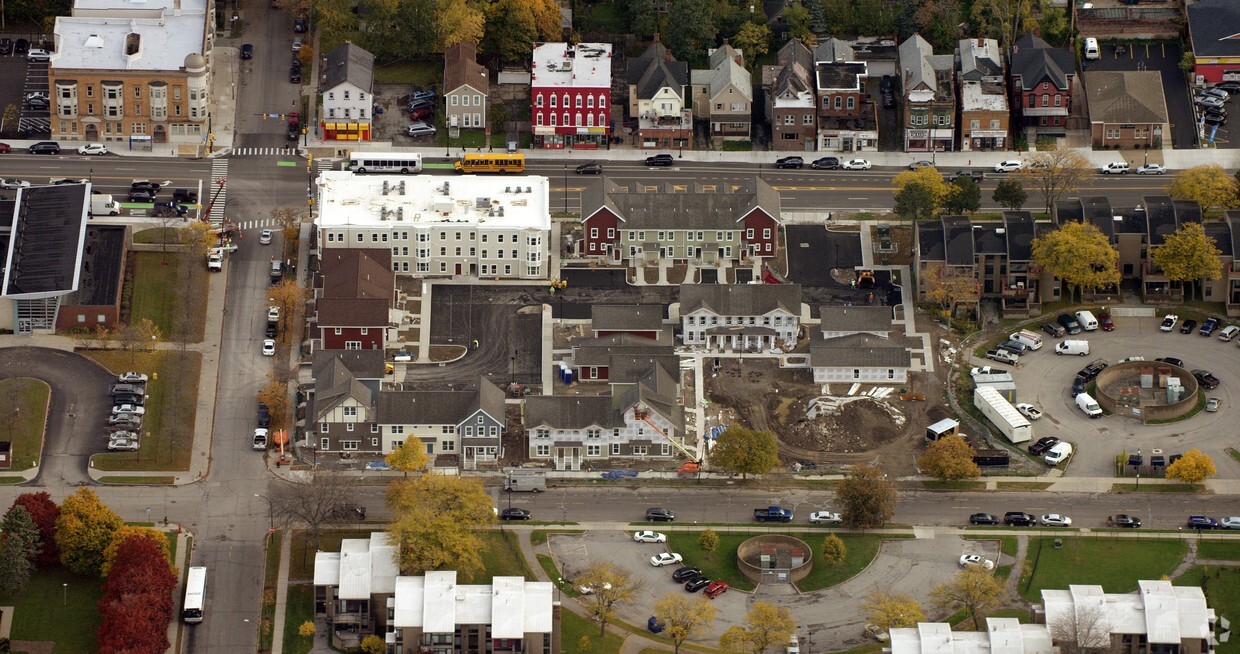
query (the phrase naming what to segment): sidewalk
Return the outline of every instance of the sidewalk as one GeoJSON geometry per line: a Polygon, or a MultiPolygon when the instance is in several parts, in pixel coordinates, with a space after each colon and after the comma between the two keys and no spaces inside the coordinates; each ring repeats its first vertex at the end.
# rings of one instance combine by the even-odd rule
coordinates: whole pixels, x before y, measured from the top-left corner
{"type": "MultiPolygon", "coordinates": [[[[278,578],[276,592],[276,602],[272,625],[272,654],[278,654],[282,653],[287,605],[287,598],[293,531],[285,531],[281,540],[278,578]]],[[[316,631],[316,642],[320,633],[316,631]]],[[[269,547],[271,535],[267,541],[269,547]]]]}

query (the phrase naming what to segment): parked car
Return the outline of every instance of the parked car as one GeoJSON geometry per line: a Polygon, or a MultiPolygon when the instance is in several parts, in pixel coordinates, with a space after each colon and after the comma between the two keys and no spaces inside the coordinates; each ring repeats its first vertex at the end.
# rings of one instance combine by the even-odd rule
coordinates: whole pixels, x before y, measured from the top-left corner
{"type": "Polygon", "coordinates": [[[979,555],[975,554],[962,554],[959,560],[960,567],[979,567],[986,570],[992,570],[994,567],[994,562],[979,555]]]}
{"type": "Polygon", "coordinates": [[[1033,405],[1028,403],[1019,403],[1014,406],[1020,413],[1030,420],[1039,420],[1042,416],[1042,412],[1033,405]]]}
{"type": "Polygon", "coordinates": [[[259,241],[260,245],[268,245],[272,243],[273,237],[273,231],[269,229],[264,229],[260,234],[259,241]]]}
{"type": "Polygon", "coordinates": [[[269,407],[265,403],[259,402],[257,412],[257,426],[262,427],[270,427],[271,420],[269,407]]]}
{"type": "Polygon", "coordinates": [[[645,520],[649,522],[670,522],[674,521],[674,513],[667,508],[648,508],[645,514],[645,520]]]}
{"type": "Polygon", "coordinates": [[[811,164],[811,169],[832,170],[840,168],[840,161],[838,157],[830,156],[815,159],[811,164]]]}
{"type": "Polygon", "coordinates": [[[696,578],[701,576],[701,570],[697,568],[689,566],[685,566],[679,568],[672,573],[672,580],[678,583],[682,583],[691,579],[696,578]]]}
{"type": "Polygon", "coordinates": [[[412,121],[426,121],[433,118],[434,110],[428,107],[425,107],[409,111],[408,117],[412,121]]]}
{"type": "Polygon", "coordinates": [[[1065,313],[1058,315],[1056,321],[1068,332],[1066,333],[1074,335],[1081,332],[1081,325],[1072,315],[1065,313]]]}
{"type": "Polygon", "coordinates": [[[1036,526],[1036,516],[1025,512],[1007,512],[1004,517],[1004,524],[1007,526],[1036,526]]]}
{"type": "Polygon", "coordinates": [[[128,195],[128,201],[134,203],[153,203],[155,199],[154,193],[150,191],[138,190],[132,190],[128,195]]]}
{"type": "Polygon", "coordinates": [[[994,172],[1006,173],[1019,171],[1025,166],[1022,160],[1006,160],[994,166],[994,172]]]}
{"type": "Polygon", "coordinates": [[[303,46],[303,40],[300,36],[293,39],[291,46],[292,53],[299,53],[303,46]]]}
{"type": "Polygon", "coordinates": [[[262,356],[274,356],[276,349],[276,345],[273,339],[268,338],[263,340],[262,347],[262,356]]]}
{"type": "Polygon", "coordinates": [[[9,144],[0,142],[0,154],[7,154],[11,152],[11,145],[9,144]]]}
{"type": "Polygon", "coordinates": [[[1013,354],[1020,355],[1025,354],[1029,351],[1029,347],[1020,341],[1012,340],[1008,340],[998,345],[998,347],[1013,354]]]}
{"type": "Polygon", "coordinates": [[[1191,373],[1201,386],[1207,390],[1212,390],[1218,387],[1220,383],[1218,379],[1208,371],[1201,369],[1196,369],[1191,371],[1191,373]]]}
{"type": "Polygon", "coordinates": [[[28,188],[31,186],[28,181],[10,178],[0,178],[0,189],[9,190],[15,190],[24,188],[28,188]]]}
{"type": "Polygon", "coordinates": [[[658,621],[656,617],[651,616],[648,618],[647,629],[652,633],[657,634],[662,632],[665,628],[664,623],[658,621]]]}
{"type": "Polygon", "coordinates": [[[586,163],[576,167],[575,172],[577,174],[586,174],[597,175],[602,174],[603,168],[601,164],[597,163],[586,163]]]}
{"type": "Polygon", "coordinates": [[[41,48],[32,48],[27,53],[26,57],[29,62],[49,62],[51,54],[49,51],[41,48]]]}
{"type": "Polygon", "coordinates": [[[784,169],[788,168],[795,169],[801,169],[805,163],[801,156],[789,156],[778,159],[775,164],[777,169],[784,169]]]}
{"type": "Polygon", "coordinates": [[[148,375],[136,372],[124,372],[117,376],[118,382],[125,383],[143,383],[147,382],[149,378],[148,375]]]}
{"type": "Polygon", "coordinates": [[[664,153],[651,156],[646,158],[645,163],[648,166],[658,166],[669,167],[674,165],[675,161],[672,155],[664,153]]]}
{"type": "Polygon", "coordinates": [[[666,552],[661,552],[661,553],[654,555],[649,559],[652,566],[661,567],[668,565],[681,563],[683,561],[683,557],[678,553],[666,552]]]}
{"type": "Polygon", "coordinates": [[[967,177],[972,178],[974,182],[979,183],[984,180],[985,174],[982,170],[962,169],[956,171],[947,177],[947,182],[953,182],[962,177],[967,177]]]}
{"type": "Polygon", "coordinates": [[[532,516],[531,512],[525,509],[517,508],[506,508],[500,512],[499,517],[500,520],[530,520],[532,516]]]}
{"type": "Polygon", "coordinates": [[[252,44],[246,43],[241,46],[240,55],[241,60],[249,60],[253,58],[254,48],[252,44]]]}
{"type": "Polygon", "coordinates": [[[15,39],[13,54],[16,55],[24,55],[29,51],[30,43],[27,39],[21,38],[15,39]]]}
{"type": "Polygon", "coordinates": [[[1205,90],[1200,93],[1201,96],[1210,97],[1214,97],[1225,102],[1230,99],[1230,95],[1228,91],[1217,87],[1205,90]]]}
{"type": "Polygon", "coordinates": [[[429,135],[434,135],[436,132],[436,128],[424,122],[418,122],[407,126],[406,135],[410,137],[419,137],[429,135]]]}
{"type": "Polygon", "coordinates": [[[1207,516],[1201,515],[1190,515],[1187,520],[1186,525],[1188,529],[1214,529],[1218,527],[1218,524],[1216,520],[1207,516]]]}
{"type": "Polygon", "coordinates": [[[1169,332],[1173,331],[1178,320],[1178,316],[1175,314],[1166,314],[1160,324],[1159,331],[1169,332]]]}
{"type": "Polygon", "coordinates": [[[929,161],[921,160],[910,163],[908,167],[909,170],[918,170],[920,169],[934,167],[934,164],[929,161]]]}
{"type": "Polygon", "coordinates": [[[52,142],[39,142],[29,146],[27,149],[28,154],[49,154],[56,155],[60,153],[60,147],[58,143],[52,142]]]}
{"type": "Polygon", "coordinates": [[[1126,175],[1130,168],[1128,163],[1120,161],[1108,163],[1099,168],[1099,174],[1114,174],[1126,175]]]}
{"type": "Polygon", "coordinates": [[[1221,406],[1221,399],[1217,397],[1210,397],[1207,401],[1206,405],[1204,409],[1207,412],[1217,412],[1221,406]]]}
{"type": "Polygon", "coordinates": [[[1112,316],[1106,311],[1099,312],[1098,319],[1099,325],[1102,330],[1109,332],[1114,330],[1114,322],[1112,316]]]}
{"type": "Polygon", "coordinates": [[[0,55],[9,55],[13,54],[13,40],[7,37],[0,38],[0,55]]]}
{"type": "Polygon", "coordinates": [[[1056,323],[1045,323],[1040,326],[1042,331],[1053,337],[1061,337],[1067,334],[1065,328],[1056,323]]]}
{"type": "Polygon", "coordinates": [[[107,449],[111,451],[136,451],[140,449],[140,444],[138,440],[123,437],[119,438],[110,439],[108,443],[107,449]]]}
{"type": "Polygon", "coordinates": [[[1240,529],[1240,516],[1229,516],[1219,520],[1217,524],[1218,528],[1232,530],[1240,529]]]}
{"type": "Polygon", "coordinates": [[[815,524],[842,524],[842,518],[840,514],[827,511],[810,512],[809,522],[815,524]]]}
{"type": "Polygon", "coordinates": [[[1002,349],[989,350],[985,355],[985,358],[1010,365],[1016,365],[1019,359],[1018,355],[1012,353],[1002,349]]]}
{"type": "Polygon", "coordinates": [[[1226,124],[1226,116],[1224,115],[1212,113],[1206,113],[1203,117],[1203,122],[1208,125],[1222,125],[1226,124]]]}
{"type": "Polygon", "coordinates": [[[1071,526],[1072,522],[1069,516],[1053,513],[1041,515],[1040,522],[1041,526],[1060,527],[1064,527],[1071,526]]]}
{"type": "Polygon", "coordinates": [[[1194,100],[1194,104],[1200,107],[1224,107],[1224,101],[1216,97],[1210,96],[1197,96],[1194,100]]]}
{"type": "Polygon", "coordinates": [[[646,543],[665,543],[667,539],[666,535],[662,533],[653,531],[641,531],[634,533],[633,538],[635,542],[646,543]]]}
{"type": "Polygon", "coordinates": [[[1029,454],[1036,456],[1043,456],[1050,448],[1059,443],[1059,438],[1051,436],[1047,436],[1039,439],[1039,440],[1029,447],[1029,454]]]}
{"type": "Polygon", "coordinates": [[[138,406],[131,404],[120,404],[112,407],[111,413],[114,415],[122,414],[139,415],[144,415],[145,411],[145,407],[138,406]]]}
{"type": "Polygon", "coordinates": [[[871,169],[872,165],[868,160],[859,158],[857,159],[853,159],[843,163],[841,167],[845,170],[867,170],[871,169]]]}
{"type": "MultiPolygon", "coordinates": [[[[587,585],[582,585],[577,587],[578,592],[582,595],[589,595],[594,594],[595,588],[591,586],[587,585]]],[[[601,588],[605,591],[612,589],[612,585],[608,582],[604,582],[601,588]]]]}
{"type": "Polygon", "coordinates": [[[1181,359],[1174,357],[1159,357],[1154,359],[1154,361],[1166,363],[1172,365],[1179,367],[1183,367],[1184,363],[1181,359]]]}
{"type": "Polygon", "coordinates": [[[1136,174],[1162,175],[1166,173],[1166,168],[1160,164],[1155,163],[1153,164],[1146,164],[1139,167],[1135,170],[1136,174]]]}
{"type": "Polygon", "coordinates": [[[290,83],[302,83],[302,78],[301,67],[298,66],[290,67],[289,80],[290,83]]]}
{"type": "Polygon", "coordinates": [[[711,600],[727,591],[729,587],[726,581],[713,581],[704,588],[703,594],[711,600]]]}
{"type": "Polygon", "coordinates": [[[88,155],[99,156],[108,154],[107,148],[101,143],[90,143],[78,147],[77,151],[79,155],[88,155]]]}
{"type": "Polygon", "coordinates": [[[1180,334],[1190,334],[1196,329],[1197,325],[1196,320],[1192,319],[1186,319],[1182,324],[1180,328],[1180,334]]]}
{"type": "MultiPolygon", "coordinates": [[[[1043,457],[1044,462],[1048,465],[1054,467],[1067,460],[1072,455],[1073,449],[1070,443],[1061,441],[1049,449],[1043,457]]],[[[1082,398],[1087,396],[1083,394],[1077,396],[1078,404],[1082,398]]]]}
{"type": "Polygon", "coordinates": [[[975,513],[970,516],[969,521],[970,525],[996,525],[1000,524],[999,519],[994,515],[986,513],[975,513]]]}
{"type": "Polygon", "coordinates": [[[1202,336],[1208,337],[1213,335],[1214,331],[1216,331],[1223,319],[1216,317],[1210,317],[1202,323],[1199,333],[1202,336]]]}
{"type": "Polygon", "coordinates": [[[699,577],[687,581],[684,585],[685,590],[691,593],[695,593],[700,590],[706,587],[712,583],[710,579],[699,577]]]}
{"type": "Polygon", "coordinates": [[[1142,525],[1139,517],[1126,514],[1116,514],[1107,518],[1107,526],[1126,528],[1138,528],[1142,525]]]}

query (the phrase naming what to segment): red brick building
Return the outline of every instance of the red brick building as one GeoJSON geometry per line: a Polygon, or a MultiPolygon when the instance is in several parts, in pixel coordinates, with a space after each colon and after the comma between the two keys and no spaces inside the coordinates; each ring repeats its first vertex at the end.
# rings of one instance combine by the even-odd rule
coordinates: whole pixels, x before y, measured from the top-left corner
{"type": "Polygon", "coordinates": [[[611,133],[610,115],[612,47],[609,43],[583,43],[575,45],[559,42],[536,44],[533,52],[531,78],[531,113],[534,147],[552,149],[568,148],[593,149],[606,146],[611,133]]]}
{"type": "Polygon", "coordinates": [[[1009,63],[1013,105],[1021,117],[1018,127],[1026,130],[1028,141],[1033,142],[1037,136],[1066,136],[1066,125],[1071,105],[1073,80],[1075,76],[1075,62],[1072,50],[1065,48],[1053,48],[1042,39],[1030,33],[1020,38],[1013,47],[1009,63]]]}
{"type": "Polygon", "coordinates": [[[315,278],[315,299],[311,330],[316,349],[337,350],[384,350],[386,332],[390,324],[389,313],[395,294],[395,275],[391,268],[391,253],[385,249],[324,249],[319,271],[315,278]]]}

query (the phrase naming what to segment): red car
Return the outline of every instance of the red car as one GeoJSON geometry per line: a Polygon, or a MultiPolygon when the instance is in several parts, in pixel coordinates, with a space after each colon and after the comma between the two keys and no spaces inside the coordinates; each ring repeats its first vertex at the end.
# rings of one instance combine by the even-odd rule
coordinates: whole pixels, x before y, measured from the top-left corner
{"type": "Polygon", "coordinates": [[[706,597],[713,599],[719,595],[727,591],[728,587],[727,583],[723,581],[714,581],[707,586],[703,592],[706,597]]]}
{"type": "Polygon", "coordinates": [[[11,146],[6,143],[0,143],[0,153],[11,153],[11,146]]]}
{"type": "Polygon", "coordinates": [[[1111,316],[1108,311],[1103,311],[1098,314],[1099,326],[1104,331],[1114,331],[1114,324],[1111,316]]]}
{"type": "Polygon", "coordinates": [[[410,112],[409,115],[410,120],[415,121],[429,119],[433,116],[433,109],[419,109],[410,112]]]}

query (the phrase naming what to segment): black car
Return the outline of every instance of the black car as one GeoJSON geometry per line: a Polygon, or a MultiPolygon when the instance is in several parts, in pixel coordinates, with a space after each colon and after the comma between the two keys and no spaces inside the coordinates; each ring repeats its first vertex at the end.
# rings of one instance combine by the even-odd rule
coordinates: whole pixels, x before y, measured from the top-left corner
{"type": "Polygon", "coordinates": [[[801,169],[804,164],[803,158],[799,156],[789,156],[778,159],[775,164],[776,168],[781,169],[789,168],[794,169],[801,169]]]}
{"type": "Polygon", "coordinates": [[[998,345],[999,349],[1005,350],[1013,354],[1021,355],[1027,353],[1029,350],[1028,346],[1019,341],[1009,340],[998,345]]]}
{"type": "Polygon", "coordinates": [[[16,55],[22,55],[28,53],[30,47],[30,43],[27,39],[19,38],[15,42],[13,53],[16,55]]]}
{"type": "Polygon", "coordinates": [[[884,108],[895,108],[895,103],[894,94],[890,92],[885,92],[881,94],[882,104],[884,108]]]}
{"type": "Polygon", "coordinates": [[[1197,380],[1200,386],[1208,390],[1212,390],[1218,387],[1220,383],[1216,377],[1206,370],[1197,369],[1190,372],[1197,380]]]}
{"type": "Polygon", "coordinates": [[[1071,397],[1075,398],[1078,395],[1084,393],[1087,382],[1083,379],[1077,376],[1074,380],[1072,388],[1070,392],[1071,397]]]}
{"type": "Polygon", "coordinates": [[[994,515],[986,513],[975,513],[970,516],[969,523],[973,525],[996,525],[1000,524],[999,519],[994,515]]]}
{"type": "Polygon", "coordinates": [[[1023,512],[1007,512],[1004,517],[1004,524],[1008,526],[1032,526],[1036,525],[1036,517],[1031,514],[1023,512]]]}
{"type": "Polygon", "coordinates": [[[1108,367],[1107,362],[1100,360],[1096,360],[1081,370],[1077,374],[1077,378],[1082,379],[1087,383],[1096,379],[1099,374],[1108,367]]]}
{"type": "Polygon", "coordinates": [[[1217,528],[1217,522],[1215,519],[1202,515],[1191,515],[1187,520],[1186,526],[1191,529],[1213,529],[1217,528]]]}
{"type": "Polygon", "coordinates": [[[814,160],[811,164],[812,169],[834,170],[840,168],[840,161],[838,157],[831,156],[827,156],[814,160]]]}
{"type": "Polygon", "coordinates": [[[268,321],[265,328],[265,338],[276,338],[278,331],[278,327],[276,321],[268,321]]]}
{"type": "Polygon", "coordinates": [[[652,156],[646,158],[645,162],[647,166],[662,166],[669,167],[674,165],[674,157],[670,154],[660,154],[652,156]]]}
{"type": "Polygon", "coordinates": [[[1060,325],[1056,323],[1045,323],[1040,326],[1042,331],[1053,337],[1061,337],[1066,334],[1066,330],[1060,325]]]}
{"type": "Polygon", "coordinates": [[[672,577],[673,580],[678,583],[683,583],[692,579],[701,577],[701,570],[697,568],[689,566],[685,566],[679,568],[673,572],[672,577]]]}
{"type": "Polygon", "coordinates": [[[60,147],[58,143],[52,142],[38,142],[28,147],[28,154],[49,154],[56,155],[60,153],[60,147]]]}
{"type": "Polygon", "coordinates": [[[131,192],[138,191],[148,192],[152,195],[157,195],[161,187],[156,183],[148,181],[139,181],[131,183],[131,192]]]}
{"type": "Polygon", "coordinates": [[[603,170],[601,164],[595,163],[587,163],[576,167],[575,172],[577,174],[586,174],[597,175],[602,174],[603,170]]]}
{"type": "Polygon", "coordinates": [[[189,189],[178,188],[173,191],[173,201],[180,204],[196,204],[198,201],[198,195],[196,192],[189,189]]]}
{"type": "Polygon", "coordinates": [[[1040,438],[1038,441],[1029,447],[1029,453],[1035,456],[1043,456],[1050,448],[1059,443],[1059,439],[1056,437],[1049,436],[1040,438]]]}
{"type": "Polygon", "coordinates": [[[13,41],[9,38],[5,37],[0,39],[0,55],[9,55],[13,54],[13,41]]]}
{"type": "Polygon", "coordinates": [[[257,422],[259,427],[269,427],[271,423],[271,418],[268,406],[263,402],[258,403],[257,422]]]}
{"type": "Polygon", "coordinates": [[[295,20],[294,29],[295,33],[306,33],[308,28],[308,22],[306,18],[300,17],[295,20]]]}
{"type": "Polygon", "coordinates": [[[120,394],[112,396],[112,402],[117,405],[122,404],[130,404],[136,406],[142,406],[145,402],[145,396],[132,394],[120,394]]]}
{"type": "Polygon", "coordinates": [[[156,202],[151,211],[151,215],[155,217],[184,217],[188,212],[188,208],[172,202],[156,202]]]}
{"type": "Polygon", "coordinates": [[[137,190],[132,190],[128,196],[128,201],[136,203],[153,203],[155,199],[155,195],[151,191],[137,190]]]}
{"type": "Polygon", "coordinates": [[[27,98],[25,102],[28,108],[34,110],[45,110],[49,108],[49,102],[46,98],[38,97],[27,98]]]}
{"type": "Polygon", "coordinates": [[[1224,81],[1214,85],[1214,87],[1222,90],[1232,95],[1240,93],[1240,82],[1236,81],[1224,81]]]}
{"type": "Polygon", "coordinates": [[[508,508],[500,511],[499,518],[502,520],[529,520],[532,518],[530,511],[518,508],[508,508]]]}
{"type": "Polygon", "coordinates": [[[294,66],[290,68],[289,79],[290,83],[299,83],[302,81],[301,68],[300,66],[294,66]]]}
{"type": "Polygon", "coordinates": [[[1064,313],[1056,317],[1056,322],[1066,330],[1068,334],[1077,334],[1081,332],[1081,327],[1079,323],[1072,315],[1064,313]]]}
{"type": "Polygon", "coordinates": [[[669,509],[654,507],[656,508],[650,508],[646,511],[645,516],[646,521],[657,522],[670,522],[674,521],[674,513],[669,509]]]}
{"type": "Polygon", "coordinates": [[[1142,525],[1139,517],[1125,514],[1119,514],[1107,517],[1107,526],[1126,528],[1138,528],[1142,525]]]}
{"type": "Polygon", "coordinates": [[[894,80],[892,76],[888,75],[883,75],[880,80],[880,91],[884,93],[889,93],[894,91],[894,80]]]}
{"type": "Polygon", "coordinates": [[[1208,337],[1212,335],[1218,328],[1222,321],[1222,319],[1217,317],[1209,317],[1202,325],[1199,331],[1200,336],[1208,337]]]}
{"type": "Polygon", "coordinates": [[[1181,359],[1174,357],[1160,357],[1153,360],[1165,363],[1179,367],[1183,367],[1184,363],[1181,359]]]}
{"type": "Polygon", "coordinates": [[[711,580],[699,576],[685,582],[684,586],[685,590],[691,593],[695,593],[710,584],[711,580]]]}
{"type": "Polygon", "coordinates": [[[1208,113],[1203,116],[1203,122],[1208,125],[1222,125],[1226,123],[1226,115],[1212,114],[1208,113]]]}
{"type": "Polygon", "coordinates": [[[1192,319],[1185,319],[1180,328],[1180,334],[1191,334],[1197,326],[1197,322],[1192,319]]]}
{"type": "Polygon", "coordinates": [[[240,55],[241,60],[248,60],[253,58],[254,48],[252,44],[246,43],[241,46],[240,55]]]}

